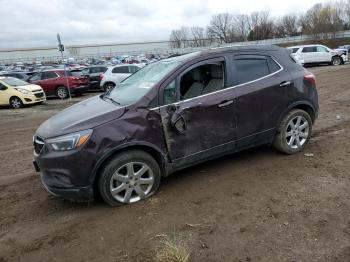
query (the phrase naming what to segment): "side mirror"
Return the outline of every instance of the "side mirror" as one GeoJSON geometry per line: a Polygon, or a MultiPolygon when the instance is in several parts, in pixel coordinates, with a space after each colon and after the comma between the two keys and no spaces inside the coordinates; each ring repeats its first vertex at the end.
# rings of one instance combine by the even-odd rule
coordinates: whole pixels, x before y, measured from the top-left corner
{"type": "Polygon", "coordinates": [[[178,133],[182,134],[186,132],[186,124],[184,119],[182,115],[176,112],[175,111],[171,117],[171,122],[170,120],[171,126],[171,127],[177,131],[178,133]]]}

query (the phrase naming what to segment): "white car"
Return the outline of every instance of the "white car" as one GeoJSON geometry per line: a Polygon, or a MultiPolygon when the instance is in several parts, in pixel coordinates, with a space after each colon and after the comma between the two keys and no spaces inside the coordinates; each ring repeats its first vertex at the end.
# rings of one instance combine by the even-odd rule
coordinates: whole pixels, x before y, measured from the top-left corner
{"type": "Polygon", "coordinates": [[[288,47],[288,49],[292,50],[292,55],[295,60],[301,64],[327,64],[338,65],[343,64],[348,61],[348,57],[341,52],[334,50],[322,45],[304,45],[300,46],[296,46],[288,47]]]}
{"type": "Polygon", "coordinates": [[[117,65],[108,67],[107,71],[102,75],[101,76],[102,78],[100,84],[101,89],[102,89],[107,92],[108,91],[113,88],[120,82],[132,74],[136,72],[143,67],[141,66],[143,65],[133,64],[121,64],[117,65]]]}

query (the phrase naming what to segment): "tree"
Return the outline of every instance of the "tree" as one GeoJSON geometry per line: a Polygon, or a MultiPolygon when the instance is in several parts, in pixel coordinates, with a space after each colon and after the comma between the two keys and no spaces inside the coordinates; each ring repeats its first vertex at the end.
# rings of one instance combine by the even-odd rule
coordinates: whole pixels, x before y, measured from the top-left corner
{"type": "Polygon", "coordinates": [[[176,30],[172,30],[170,37],[170,44],[171,48],[177,48],[188,47],[189,31],[188,27],[181,27],[180,29],[176,30]]]}
{"type": "Polygon", "coordinates": [[[261,40],[266,39],[273,38],[274,34],[274,24],[271,18],[270,17],[269,11],[258,11],[260,12],[255,12],[251,13],[250,18],[250,31],[248,36],[248,40],[261,40]]]}
{"type": "Polygon", "coordinates": [[[195,26],[193,27],[191,27],[190,30],[191,35],[190,39],[193,47],[198,47],[205,46],[206,44],[204,38],[205,40],[205,34],[204,36],[205,31],[204,28],[195,26]]]}
{"type": "Polygon", "coordinates": [[[231,14],[227,13],[224,13],[216,15],[213,16],[207,29],[208,33],[209,34],[211,38],[217,38],[223,43],[229,43],[233,41],[234,39],[233,21],[233,17],[231,14]]]}

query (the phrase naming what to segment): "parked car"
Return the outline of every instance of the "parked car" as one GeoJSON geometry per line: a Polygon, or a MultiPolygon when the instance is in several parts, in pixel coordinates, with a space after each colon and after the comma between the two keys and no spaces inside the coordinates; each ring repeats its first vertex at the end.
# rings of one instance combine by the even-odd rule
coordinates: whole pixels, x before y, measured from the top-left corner
{"type": "Polygon", "coordinates": [[[337,49],[344,49],[348,50],[348,53],[350,53],[350,45],[345,45],[337,47],[337,49]]]}
{"type": "Polygon", "coordinates": [[[23,72],[13,72],[9,71],[11,72],[2,72],[1,71],[0,76],[12,77],[20,79],[24,81],[27,81],[29,77],[29,75],[27,73],[23,72]]]}
{"type": "Polygon", "coordinates": [[[297,60],[300,63],[304,65],[311,64],[327,64],[338,65],[343,64],[349,59],[340,52],[331,49],[325,46],[321,45],[303,45],[301,46],[296,46],[288,47],[288,49],[292,50],[292,54],[293,58],[297,60]]]}
{"type": "Polygon", "coordinates": [[[103,75],[101,75],[101,80],[100,85],[101,89],[107,92],[111,89],[113,88],[120,82],[132,74],[136,72],[140,69],[141,69],[141,66],[136,64],[119,64],[121,65],[112,66],[107,68],[107,69],[103,75]]]}
{"type": "Polygon", "coordinates": [[[6,77],[0,76],[0,105],[10,105],[11,107],[16,109],[26,105],[45,102],[46,98],[44,92],[40,86],[36,85],[30,84],[22,80],[12,77],[6,77]]]}
{"type": "Polygon", "coordinates": [[[88,76],[89,80],[89,88],[92,89],[100,89],[100,84],[102,76],[105,72],[106,72],[107,68],[106,66],[99,65],[97,66],[89,66],[88,68],[84,69],[84,74],[88,76]]]}
{"type": "Polygon", "coordinates": [[[211,159],[259,145],[270,144],[283,153],[294,154],[304,149],[311,136],[312,126],[318,115],[318,98],[314,75],[309,72],[290,58],[290,52],[286,49],[273,46],[249,46],[245,47],[212,49],[163,60],[150,64],[129,77],[108,93],[90,98],[67,109],[48,120],[39,127],[34,136],[34,167],[40,172],[43,183],[49,192],[69,199],[91,201],[95,193],[99,193],[106,202],[113,206],[122,203],[132,203],[151,196],[157,191],[161,178],[186,167],[211,159]]]}
{"type": "Polygon", "coordinates": [[[54,95],[62,99],[66,99],[69,95],[68,90],[67,80],[69,85],[69,89],[71,94],[80,95],[85,92],[88,88],[88,79],[85,77],[73,76],[71,72],[67,70],[67,79],[65,76],[65,70],[49,70],[47,71],[39,72],[31,76],[28,80],[30,82],[41,86],[45,92],[47,96],[54,95]]]}

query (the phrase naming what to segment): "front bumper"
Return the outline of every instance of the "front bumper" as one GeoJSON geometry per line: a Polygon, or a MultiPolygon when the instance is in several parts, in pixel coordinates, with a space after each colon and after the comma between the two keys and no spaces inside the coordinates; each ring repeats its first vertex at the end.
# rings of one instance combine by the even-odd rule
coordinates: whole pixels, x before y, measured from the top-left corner
{"type": "Polygon", "coordinates": [[[66,151],[51,151],[46,143],[39,137],[35,137],[34,142],[34,153],[33,164],[36,171],[40,173],[42,182],[47,191],[52,194],[70,200],[84,202],[93,200],[94,179],[92,171],[96,163],[96,158],[95,154],[91,153],[91,149],[86,145],[82,148],[66,151]]]}
{"type": "Polygon", "coordinates": [[[20,97],[22,102],[26,105],[38,103],[46,101],[46,96],[44,95],[41,97],[37,97],[33,94],[28,94],[30,95],[23,95],[20,97]]]}

